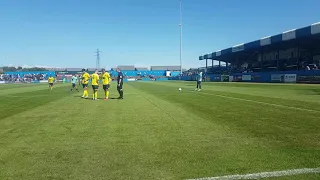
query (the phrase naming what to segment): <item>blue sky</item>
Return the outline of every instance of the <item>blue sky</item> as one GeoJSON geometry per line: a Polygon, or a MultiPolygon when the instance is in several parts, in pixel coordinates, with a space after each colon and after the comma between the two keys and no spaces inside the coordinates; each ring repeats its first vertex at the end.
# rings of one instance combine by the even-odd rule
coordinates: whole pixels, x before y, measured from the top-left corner
{"type": "MultiPolygon", "coordinates": [[[[101,66],[108,68],[120,65],[135,65],[141,67],[147,67],[151,65],[179,65],[179,0],[62,0],[0,0],[0,65],[40,65],[54,67],[95,67],[95,59],[94,52],[98,47],[101,51],[101,66]]],[[[204,62],[198,60],[199,55],[230,47],[234,45],[247,42],[295,28],[302,27],[320,21],[319,9],[320,5],[320,0],[273,0],[263,1],[245,0],[241,1],[231,0],[218,1],[214,0],[183,0],[183,66],[187,68],[204,66],[204,62]]]]}

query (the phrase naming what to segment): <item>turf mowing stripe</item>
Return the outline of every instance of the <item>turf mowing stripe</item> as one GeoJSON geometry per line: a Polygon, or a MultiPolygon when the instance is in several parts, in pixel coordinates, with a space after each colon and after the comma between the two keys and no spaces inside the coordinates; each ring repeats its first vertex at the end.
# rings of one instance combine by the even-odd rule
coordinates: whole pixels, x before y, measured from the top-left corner
{"type": "Polygon", "coordinates": [[[292,109],[296,110],[305,111],[316,113],[320,113],[320,111],[308,109],[301,108],[289,106],[276,104],[264,102],[251,100],[247,99],[233,97],[221,95],[214,94],[210,93],[200,92],[201,94],[205,94],[214,96],[226,98],[231,99],[243,101],[256,103],[261,104],[272,106],[284,108],[292,109]]]}
{"type": "Polygon", "coordinates": [[[67,92],[64,86],[60,86],[55,88],[55,89],[51,91],[44,89],[34,89],[34,91],[27,92],[15,93],[16,94],[9,96],[11,95],[0,96],[0,120],[1,120],[15,114],[21,113],[28,110],[44,105],[50,102],[55,101],[64,97],[70,96],[70,94],[68,90],[67,92]]]}
{"type": "Polygon", "coordinates": [[[280,177],[297,175],[308,174],[315,174],[320,173],[320,168],[304,168],[302,169],[296,169],[280,171],[266,172],[256,173],[252,174],[240,175],[233,175],[214,177],[199,178],[193,179],[187,179],[190,180],[231,180],[250,179],[260,179],[265,178],[280,177]]]}
{"type": "MultiPolygon", "coordinates": [[[[46,84],[34,84],[25,86],[18,84],[14,87],[16,88],[0,88],[0,96],[6,96],[10,94],[15,94],[23,92],[28,93],[26,92],[31,92],[40,90],[44,90],[49,89],[48,85],[46,84]]],[[[66,87],[69,85],[67,84],[55,84],[54,87],[54,89],[61,87],[66,87]]]]}
{"type": "MultiPolygon", "coordinates": [[[[25,96],[12,95],[8,94],[10,95],[6,95],[6,97],[25,97],[29,98],[31,97],[27,95],[25,96]]],[[[46,97],[49,95],[32,95],[32,97],[46,97]]]]}

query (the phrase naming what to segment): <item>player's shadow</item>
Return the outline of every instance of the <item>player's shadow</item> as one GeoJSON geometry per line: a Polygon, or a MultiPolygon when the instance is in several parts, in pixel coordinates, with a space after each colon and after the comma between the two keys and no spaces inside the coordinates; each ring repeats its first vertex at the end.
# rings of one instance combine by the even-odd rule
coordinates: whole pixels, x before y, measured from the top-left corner
{"type": "MultiPolygon", "coordinates": [[[[74,97],[88,100],[92,100],[92,98],[82,98],[82,96],[80,95],[75,95],[74,97]]],[[[113,98],[109,98],[109,100],[116,100],[119,98],[115,98],[111,97],[113,98]]],[[[97,98],[100,100],[104,100],[104,98],[97,98]]]]}

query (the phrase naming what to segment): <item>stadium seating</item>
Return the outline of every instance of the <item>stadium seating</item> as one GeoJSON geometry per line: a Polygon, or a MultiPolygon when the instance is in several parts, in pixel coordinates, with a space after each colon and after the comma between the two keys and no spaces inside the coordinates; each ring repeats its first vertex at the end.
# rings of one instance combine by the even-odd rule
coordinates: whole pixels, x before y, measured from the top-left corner
{"type": "MultiPolygon", "coordinates": [[[[25,72],[5,72],[1,77],[2,81],[13,81],[18,82],[16,81],[23,82],[21,81],[29,82],[46,81],[49,76],[52,75],[60,81],[65,78],[66,82],[73,75],[80,75],[83,68],[51,68],[51,71],[47,71],[25,72]]],[[[167,75],[167,71],[170,71],[169,76],[178,76],[180,73],[180,66],[153,66],[149,69],[144,67],[136,68],[133,66],[119,66],[116,68],[112,68],[109,71],[110,75],[114,78],[118,76],[116,69],[120,68],[126,79],[134,78],[137,79],[153,79],[166,78],[168,74],[167,75]]],[[[90,73],[92,73],[97,69],[93,68],[84,68],[90,73]]],[[[101,69],[98,70],[101,72],[101,69]]]]}
{"type": "Polygon", "coordinates": [[[25,82],[38,81],[47,80],[50,75],[54,76],[55,78],[56,73],[53,71],[33,71],[31,72],[5,72],[4,75],[5,75],[3,79],[6,81],[14,81],[25,82]]]}
{"type": "Polygon", "coordinates": [[[136,68],[133,66],[119,66],[116,68],[111,68],[111,70],[109,71],[112,77],[116,77],[118,74],[116,70],[117,68],[121,69],[122,73],[127,77],[163,77],[167,75],[166,72],[169,71],[170,71],[171,76],[178,76],[180,73],[180,66],[151,66],[150,70],[147,68],[136,68]]]}
{"type": "MultiPolygon", "coordinates": [[[[148,71],[144,70],[140,71],[132,70],[122,70],[122,72],[124,75],[124,76],[128,77],[145,76],[166,76],[166,71],[164,70],[160,70],[148,71]]],[[[109,71],[112,77],[115,77],[119,74],[115,71],[109,71]]],[[[174,74],[176,74],[175,72],[174,74]]]]}

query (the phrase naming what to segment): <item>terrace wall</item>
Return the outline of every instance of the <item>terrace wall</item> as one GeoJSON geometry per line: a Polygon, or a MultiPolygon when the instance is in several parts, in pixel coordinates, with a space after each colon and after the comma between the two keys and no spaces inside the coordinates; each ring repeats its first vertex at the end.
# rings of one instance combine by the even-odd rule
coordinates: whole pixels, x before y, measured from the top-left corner
{"type": "MultiPolygon", "coordinates": [[[[312,70],[310,71],[288,71],[268,72],[264,72],[242,73],[236,73],[227,75],[215,74],[209,75],[205,77],[205,81],[220,82],[250,82],[273,83],[309,83],[320,84],[320,70],[312,70]]],[[[169,80],[176,80],[195,81],[196,79],[196,75],[192,75],[190,76],[174,77],[170,77],[169,80]]]]}

